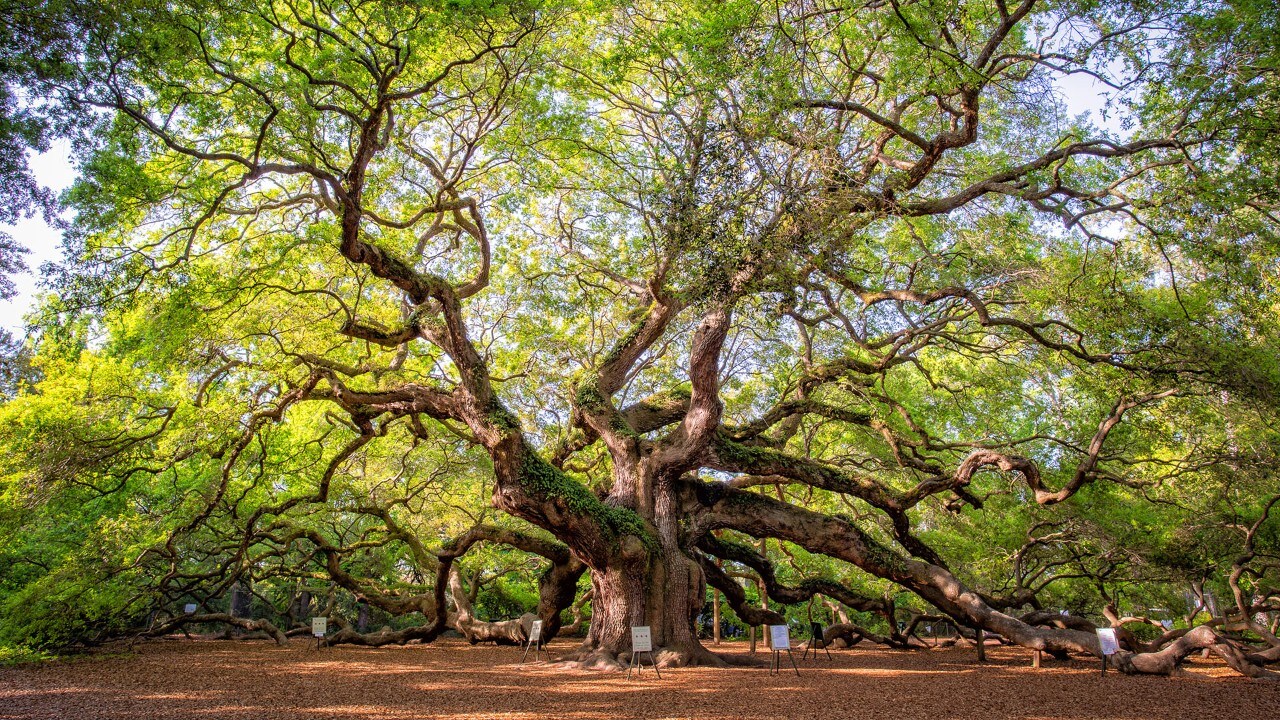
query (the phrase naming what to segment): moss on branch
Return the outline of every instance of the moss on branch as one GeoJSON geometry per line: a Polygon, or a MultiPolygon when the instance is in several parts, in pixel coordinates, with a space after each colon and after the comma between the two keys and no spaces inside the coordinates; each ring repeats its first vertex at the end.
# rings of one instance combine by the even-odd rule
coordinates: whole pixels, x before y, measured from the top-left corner
{"type": "Polygon", "coordinates": [[[766,448],[751,446],[730,439],[726,433],[720,432],[715,448],[715,453],[726,465],[750,471],[750,469],[761,465],[772,464],[786,464],[789,458],[783,453],[766,448]]]}
{"type": "Polygon", "coordinates": [[[568,477],[565,473],[547,462],[532,450],[526,450],[521,462],[522,482],[528,491],[545,499],[561,501],[570,512],[592,518],[614,544],[627,535],[638,537],[650,551],[657,551],[657,541],[647,529],[639,515],[629,509],[607,505],[581,484],[568,477]]]}
{"type": "Polygon", "coordinates": [[[633,315],[632,324],[626,335],[621,338],[613,346],[607,355],[602,359],[600,367],[607,367],[618,362],[622,356],[636,341],[644,330],[646,324],[654,309],[654,303],[650,303],[650,305],[642,311],[638,311],[633,315]]]}
{"type": "Polygon", "coordinates": [[[889,570],[894,579],[906,578],[910,573],[906,558],[872,537],[855,526],[850,524],[853,530],[859,537],[866,548],[870,561],[889,570]]]}
{"type": "Polygon", "coordinates": [[[518,418],[506,408],[495,400],[487,409],[485,417],[487,422],[491,425],[507,432],[519,430],[521,426],[518,418]]]}
{"type": "Polygon", "coordinates": [[[579,381],[576,388],[574,403],[580,409],[586,411],[593,411],[604,406],[605,399],[600,390],[600,376],[593,372],[588,374],[579,381]]]}

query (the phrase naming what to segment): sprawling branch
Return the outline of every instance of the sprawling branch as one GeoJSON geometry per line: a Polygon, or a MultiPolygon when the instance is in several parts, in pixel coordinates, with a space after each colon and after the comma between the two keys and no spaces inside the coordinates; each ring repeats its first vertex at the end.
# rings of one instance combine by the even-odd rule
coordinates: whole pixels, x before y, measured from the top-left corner
{"type": "MultiPolygon", "coordinates": [[[[858,611],[884,614],[889,606],[882,600],[861,596],[835,581],[822,578],[810,578],[793,587],[780,584],[776,577],[773,563],[750,547],[708,534],[698,540],[698,548],[715,557],[744,565],[757,572],[769,598],[784,604],[794,604],[804,602],[817,595],[823,595],[858,611]]],[[[704,571],[707,564],[704,560],[704,571]]]]}
{"type": "Polygon", "coordinates": [[[1035,493],[1035,501],[1042,505],[1052,505],[1073,496],[1078,490],[1096,477],[1095,471],[1107,436],[1120,422],[1126,411],[1147,403],[1173,395],[1177,392],[1176,388],[1143,395],[1131,399],[1117,401],[1108,417],[1102,420],[1088,446],[1086,456],[1079,464],[1071,479],[1058,491],[1049,490],[1044,484],[1037,465],[1027,458],[1000,453],[992,450],[978,450],[970,454],[960,465],[954,474],[953,483],[957,486],[968,485],[974,473],[984,467],[993,466],[1005,472],[1017,472],[1022,475],[1029,488],[1035,493]]]}
{"type": "Polygon", "coordinates": [[[874,575],[894,582],[910,590],[960,622],[991,630],[1031,649],[1099,653],[1096,636],[1072,630],[1038,630],[989,607],[977,593],[968,588],[945,568],[898,554],[872,538],[852,523],[724,485],[689,481],[690,505],[698,515],[697,529],[704,533],[716,528],[731,528],[755,537],[774,537],[794,543],[808,550],[844,560],[874,575]]]}

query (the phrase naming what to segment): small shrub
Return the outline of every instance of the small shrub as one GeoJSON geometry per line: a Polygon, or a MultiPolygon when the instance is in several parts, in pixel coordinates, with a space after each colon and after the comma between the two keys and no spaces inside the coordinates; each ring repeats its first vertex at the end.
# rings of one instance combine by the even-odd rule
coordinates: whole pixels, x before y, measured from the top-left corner
{"type": "Polygon", "coordinates": [[[51,660],[54,656],[48,653],[21,646],[0,645],[0,666],[14,666],[41,662],[51,660]]]}

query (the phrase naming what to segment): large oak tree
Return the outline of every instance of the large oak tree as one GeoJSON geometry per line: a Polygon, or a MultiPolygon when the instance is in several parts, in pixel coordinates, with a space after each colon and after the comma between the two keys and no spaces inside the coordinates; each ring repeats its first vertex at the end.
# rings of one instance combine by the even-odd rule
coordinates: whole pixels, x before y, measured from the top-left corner
{"type": "MultiPolygon", "coordinates": [[[[58,91],[101,123],[102,136],[69,200],[78,212],[65,286],[46,306],[44,395],[82,392],[95,426],[60,443],[43,436],[36,488],[71,481],[105,498],[138,487],[173,520],[137,543],[134,573],[168,567],[157,582],[171,598],[210,583],[221,592],[263,568],[317,564],[322,576],[389,612],[423,611],[433,623],[390,639],[431,638],[446,627],[453,562],[480,541],[515,547],[548,560],[538,610],[554,629],[588,576],[593,614],[579,660],[609,666],[629,650],[629,626],[652,625],[663,663],[719,662],[695,634],[709,584],[751,625],[782,621],[777,609],[754,607],[733,573],[757,576],[769,599],[790,604],[821,596],[893,619],[892,601],[860,592],[845,570],[817,572],[793,585],[778,579],[775,548],[827,558],[910,592],[956,623],[1052,653],[1099,651],[1087,626],[1020,615],[1057,576],[1100,577],[1064,548],[1087,534],[1088,509],[1053,511],[1080,498],[1111,508],[1229,467],[1261,477],[1247,492],[1255,522],[1237,581],[1266,557],[1255,541],[1268,521],[1269,413],[1276,374],[1264,310],[1272,308],[1274,205],[1235,165],[1243,158],[1223,98],[1258,83],[1248,80],[1196,88],[1195,62],[1216,62],[1223,39],[1173,5],[1021,2],[716,3],[356,2],[232,2],[128,6],[116,24],[87,39],[78,73],[58,91]],[[1032,519],[1014,583],[979,590],[955,564],[957,542],[942,531],[993,504],[1032,519]],[[1074,75],[1113,88],[1124,127],[1069,116],[1057,84],[1074,75]],[[398,543],[423,581],[416,591],[387,587],[349,561],[358,550],[398,543]],[[1261,288],[1244,298],[1217,273],[1236,272],[1232,253],[1252,254],[1261,288]],[[1238,179],[1208,210],[1187,200],[1208,172],[1238,179]],[[131,392],[101,394],[81,386],[95,372],[131,392]],[[449,502],[468,505],[469,521],[431,522],[449,502]],[[499,510],[517,524],[475,506],[479,491],[499,510]],[[362,517],[336,533],[326,518],[362,517]],[[1228,249],[1190,240],[1218,234],[1228,249]]],[[[1162,672],[1191,650],[1212,645],[1249,675],[1266,671],[1207,627],[1121,659],[1124,670],[1162,672]]],[[[453,575],[454,622],[493,636],[519,637],[518,629],[473,627],[463,583],[453,575]]],[[[1250,128],[1247,157],[1266,157],[1265,136],[1250,128]]],[[[1241,614],[1259,609],[1240,591],[1241,614]]]]}

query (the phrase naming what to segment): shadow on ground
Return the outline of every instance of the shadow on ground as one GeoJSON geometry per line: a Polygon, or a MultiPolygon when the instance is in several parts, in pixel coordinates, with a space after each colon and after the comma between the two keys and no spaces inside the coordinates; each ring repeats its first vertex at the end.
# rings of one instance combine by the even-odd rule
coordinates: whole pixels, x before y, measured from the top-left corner
{"type": "MultiPolygon", "coordinates": [[[[801,674],[770,675],[764,668],[671,669],[659,680],[650,668],[629,681],[625,675],[567,670],[547,663],[521,665],[518,648],[473,647],[450,639],[426,646],[316,650],[299,642],[283,649],[265,642],[166,639],[136,646],[133,653],[0,670],[0,718],[7,720],[56,718],[73,720],[173,718],[267,720],[466,718],[664,719],[887,718],[909,720],[1034,718],[1063,719],[1212,718],[1216,720],[1260,720],[1280,713],[1280,684],[1237,678],[1219,662],[1198,659],[1175,678],[1101,676],[1096,660],[1046,661],[1043,669],[1030,668],[1030,653],[1016,648],[990,649],[988,663],[978,664],[971,649],[896,651],[866,647],[834,652],[834,661],[799,661],[801,674]]],[[[566,653],[572,645],[563,640],[551,648],[566,653]]],[[[721,650],[745,654],[745,648],[726,644],[721,650]]]]}

